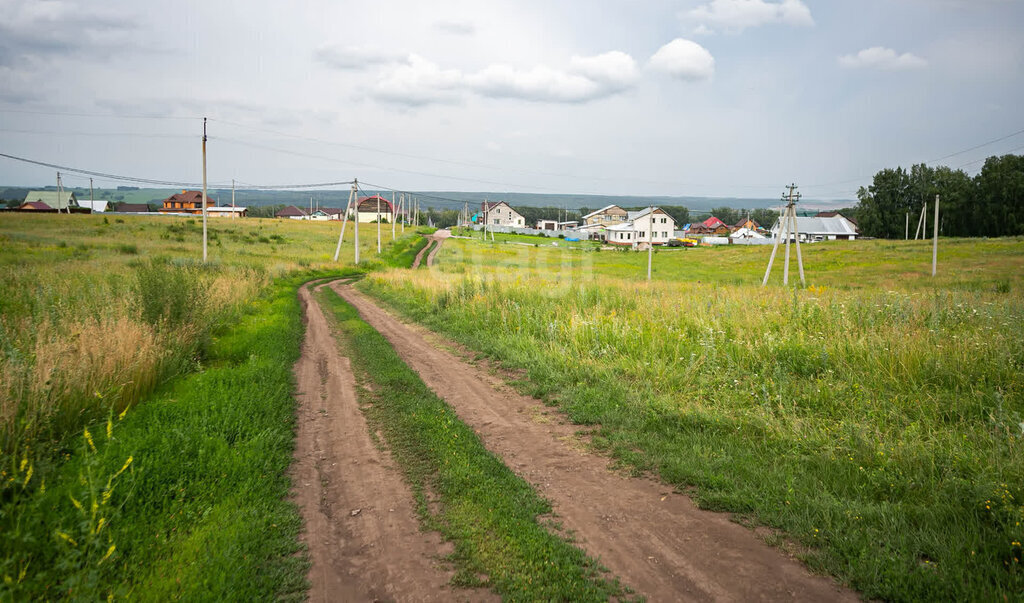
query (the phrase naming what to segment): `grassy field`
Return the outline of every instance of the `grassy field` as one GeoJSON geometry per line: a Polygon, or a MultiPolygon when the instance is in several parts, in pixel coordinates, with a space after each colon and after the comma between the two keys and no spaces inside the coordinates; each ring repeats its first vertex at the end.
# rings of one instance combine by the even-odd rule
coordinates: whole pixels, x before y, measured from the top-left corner
{"type": "MultiPolygon", "coordinates": [[[[84,599],[106,598],[109,594],[158,599],[222,592],[225,598],[300,595],[304,589],[302,557],[294,557],[299,519],[292,505],[283,500],[288,488],[284,473],[291,460],[293,406],[291,372],[303,328],[295,288],[316,274],[341,274],[352,263],[351,231],[338,263],[332,262],[339,224],[262,220],[210,221],[209,264],[200,263],[201,222],[182,218],[130,216],[8,214],[0,219],[0,434],[0,600],[69,596],[84,599]]],[[[421,237],[411,234],[378,259],[375,240],[361,240],[365,267],[402,264],[399,256],[421,237]]]]}
{"type": "Polygon", "coordinates": [[[836,575],[868,596],[892,600],[1020,598],[1024,593],[1021,553],[1024,527],[1024,345],[1024,239],[941,241],[938,278],[930,277],[931,246],[921,242],[865,241],[804,245],[808,288],[781,288],[781,265],[768,288],[759,287],[770,248],[731,247],[665,250],[655,254],[654,282],[645,282],[646,255],[623,251],[583,251],[450,239],[439,254],[439,266],[429,271],[390,271],[369,276],[360,286],[413,318],[526,375],[518,386],[559,406],[593,434],[592,443],[628,466],[692,492],[702,506],[735,512],[741,521],[778,528],[771,540],[799,554],[813,568],[836,575]]]}

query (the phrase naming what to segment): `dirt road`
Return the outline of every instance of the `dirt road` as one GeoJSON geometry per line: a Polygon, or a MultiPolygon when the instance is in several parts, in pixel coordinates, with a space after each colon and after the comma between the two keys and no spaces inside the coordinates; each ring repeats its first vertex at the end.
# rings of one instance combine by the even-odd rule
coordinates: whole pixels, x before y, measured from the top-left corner
{"type": "Polygon", "coordinates": [[[298,425],[293,467],[293,499],[300,507],[305,525],[304,537],[312,563],[308,577],[311,583],[309,601],[369,601],[384,600],[417,601],[486,600],[494,597],[489,591],[472,591],[446,586],[452,575],[437,559],[450,551],[437,533],[422,533],[414,510],[411,492],[392,463],[389,453],[375,446],[356,398],[355,382],[348,359],[341,356],[326,319],[306,285],[299,291],[307,327],[300,358],[294,367],[297,382],[298,425]]]}
{"type": "Polygon", "coordinates": [[[411,267],[413,269],[418,268],[423,260],[426,253],[426,263],[427,267],[433,266],[435,258],[443,244],[445,239],[451,237],[451,232],[446,229],[442,229],[428,236],[428,244],[417,254],[411,267]]]}
{"type": "Polygon", "coordinates": [[[630,586],[652,601],[747,601],[751,600],[856,601],[859,597],[824,577],[811,575],[800,563],[764,543],[751,531],[731,522],[727,515],[699,510],[686,496],[672,493],[671,488],[650,479],[628,478],[609,470],[608,459],[587,452],[575,439],[575,426],[565,424],[558,413],[550,412],[536,400],[519,395],[490,374],[437,347],[444,342],[421,327],[405,324],[347,285],[335,284],[334,289],[357,308],[364,320],[380,331],[392,344],[404,360],[479,434],[485,445],[552,502],[556,516],[577,539],[580,546],[630,586]]]}

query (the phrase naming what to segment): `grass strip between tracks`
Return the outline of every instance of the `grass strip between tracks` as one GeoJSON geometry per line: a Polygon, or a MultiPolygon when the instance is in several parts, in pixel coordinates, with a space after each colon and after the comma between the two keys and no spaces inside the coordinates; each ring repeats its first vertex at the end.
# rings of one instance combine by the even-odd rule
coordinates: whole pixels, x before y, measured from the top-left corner
{"type": "MultiPolygon", "coordinates": [[[[302,523],[295,505],[287,500],[295,425],[292,366],[299,354],[304,329],[296,290],[305,281],[326,275],[307,272],[278,280],[224,332],[215,337],[204,360],[204,370],[172,380],[127,413],[93,425],[67,443],[66,461],[52,472],[29,482],[24,504],[16,509],[22,519],[13,523],[17,545],[2,557],[4,578],[0,585],[0,600],[68,598],[99,601],[107,598],[233,600],[299,599],[304,597],[306,562],[297,539],[302,523]]],[[[357,272],[350,270],[326,273],[335,278],[357,272]]]]}
{"type": "Polygon", "coordinates": [[[551,512],[551,506],[485,448],[475,433],[404,363],[387,340],[359,317],[357,310],[329,289],[320,290],[317,299],[335,325],[342,349],[350,358],[360,384],[359,395],[372,430],[379,430],[412,488],[423,526],[439,531],[456,546],[451,558],[458,569],[452,583],[462,586],[488,586],[509,600],[604,600],[625,594],[616,580],[605,578],[596,563],[582,551],[549,531],[537,518],[551,512]]]}

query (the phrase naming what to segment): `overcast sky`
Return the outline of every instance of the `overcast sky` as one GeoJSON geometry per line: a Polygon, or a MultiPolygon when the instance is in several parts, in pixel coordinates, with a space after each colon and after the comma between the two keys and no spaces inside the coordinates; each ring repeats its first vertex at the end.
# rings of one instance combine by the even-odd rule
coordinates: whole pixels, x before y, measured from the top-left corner
{"type": "MultiPolygon", "coordinates": [[[[183,2],[0,0],[0,153],[107,173],[186,182],[200,181],[201,116],[209,117],[208,169],[211,183],[283,184],[352,179],[403,189],[763,197],[779,197],[784,184],[795,181],[810,198],[849,198],[881,168],[933,160],[1024,129],[1024,2],[1016,0],[697,0],[595,1],[267,2],[263,0],[183,2]]],[[[0,184],[37,185],[53,182],[55,171],[0,158],[0,184]]],[[[940,162],[975,173],[985,156],[1024,149],[1024,133],[940,162]]],[[[66,185],[88,185],[87,179],[67,176],[66,185]]]]}

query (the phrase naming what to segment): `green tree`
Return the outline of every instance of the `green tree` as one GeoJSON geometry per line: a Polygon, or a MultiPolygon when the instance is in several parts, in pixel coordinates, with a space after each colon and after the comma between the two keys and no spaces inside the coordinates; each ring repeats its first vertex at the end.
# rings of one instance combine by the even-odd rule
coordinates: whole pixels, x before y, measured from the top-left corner
{"type": "Polygon", "coordinates": [[[732,226],[742,219],[746,213],[736,209],[722,206],[724,207],[713,208],[711,214],[721,220],[728,225],[732,226]]]}
{"type": "Polygon", "coordinates": [[[978,235],[991,236],[1007,236],[1024,235],[1024,156],[1006,155],[1000,157],[991,157],[987,159],[981,171],[975,178],[976,198],[974,221],[978,235]]]}

